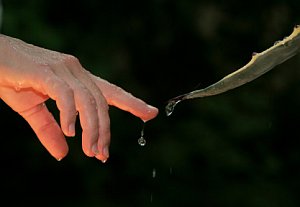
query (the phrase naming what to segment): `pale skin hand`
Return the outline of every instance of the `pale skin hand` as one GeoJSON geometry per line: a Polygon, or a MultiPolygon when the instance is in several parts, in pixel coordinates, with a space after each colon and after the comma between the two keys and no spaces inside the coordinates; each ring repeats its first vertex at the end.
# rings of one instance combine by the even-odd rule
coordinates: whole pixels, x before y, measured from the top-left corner
{"type": "Polygon", "coordinates": [[[138,117],[144,121],[150,120],[156,117],[158,113],[158,109],[149,105],[120,88],[100,78],[93,75],[83,68],[78,59],[73,56],[49,50],[32,45],[11,37],[0,35],[0,98],[27,121],[36,134],[39,140],[52,156],[59,160],[65,157],[68,152],[68,146],[64,136],[75,136],[75,121],[78,112],[82,129],[82,148],[85,154],[90,157],[94,157],[105,162],[109,156],[110,132],[110,120],[108,112],[108,105],[112,105],[129,112],[138,117]],[[60,124],[56,122],[53,116],[48,110],[44,102],[49,99],[54,99],[60,112],[60,124]]]}

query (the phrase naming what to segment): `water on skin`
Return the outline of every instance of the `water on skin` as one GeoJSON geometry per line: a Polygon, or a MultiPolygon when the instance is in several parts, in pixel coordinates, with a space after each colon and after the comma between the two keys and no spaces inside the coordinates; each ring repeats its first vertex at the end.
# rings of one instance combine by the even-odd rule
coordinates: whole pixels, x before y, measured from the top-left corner
{"type": "Polygon", "coordinates": [[[17,82],[17,85],[15,87],[15,91],[19,92],[21,90],[22,84],[21,82],[17,82]]]}

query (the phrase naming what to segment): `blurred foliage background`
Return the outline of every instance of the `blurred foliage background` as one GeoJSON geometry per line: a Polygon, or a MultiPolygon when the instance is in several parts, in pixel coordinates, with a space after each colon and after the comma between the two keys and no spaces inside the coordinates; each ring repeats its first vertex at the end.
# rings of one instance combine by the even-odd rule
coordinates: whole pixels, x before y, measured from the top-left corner
{"type": "MultiPolygon", "coordinates": [[[[83,66],[95,74],[116,84],[160,109],[159,116],[146,124],[145,133],[148,145],[141,147],[137,143],[142,126],[142,121],[128,113],[115,108],[110,109],[112,138],[109,161],[105,164],[84,155],[81,149],[81,127],[77,121],[77,137],[68,139],[70,153],[59,163],[46,152],[27,123],[1,101],[1,115],[1,200],[13,204],[19,202],[30,205],[49,206],[109,206],[131,207],[136,206],[170,206],[295,207],[300,205],[300,115],[300,61],[299,54],[253,82],[221,95],[184,102],[178,105],[171,117],[165,117],[164,108],[167,100],[182,93],[205,87],[244,65],[250,60],[252,52],[260,52],[273,45],[275,41],[289,35],[295,25],[300,24],[300,5],[298,0],[251,1],[165,0],[140,1],[132,0],[123,1],[119,0],[108,1],[96,0],[75,1],[3,0],[3,22],[2,33],[42,47],[74,55],[79,58],[83,66]]],[[[49,102],[49,107],[57,117],[56,104],[49,102]]]]}

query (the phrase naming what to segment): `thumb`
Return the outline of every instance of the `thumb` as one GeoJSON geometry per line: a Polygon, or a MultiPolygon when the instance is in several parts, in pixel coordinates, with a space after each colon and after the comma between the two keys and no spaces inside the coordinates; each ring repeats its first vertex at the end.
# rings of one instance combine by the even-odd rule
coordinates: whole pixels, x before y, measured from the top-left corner
{"type": "Polygon", "coordinates": [[[36,134],[43,146],[47,149],[50,154],[58,160],[60,160],[65,157],[68,152],[68,146],[64,136],[58,124],[51,113],[48,110],[45,104],[43,103],[28,110],[19,113],[29,124],[36,134]]]}

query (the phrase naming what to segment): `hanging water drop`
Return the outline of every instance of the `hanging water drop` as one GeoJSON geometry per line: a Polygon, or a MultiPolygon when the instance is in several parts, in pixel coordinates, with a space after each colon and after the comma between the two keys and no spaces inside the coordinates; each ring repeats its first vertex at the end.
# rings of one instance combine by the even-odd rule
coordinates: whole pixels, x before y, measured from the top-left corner
{"type": "Polygon", "coordinates": [[[138,140],[138,144],[141,146],[145,146],[146,145],[146,141],[144,137],[144,133],[145,123],[144,121],[143,126],[141,131],[141,135],[139,139],[138,140]]]}
{"type": "Polygon", "coordinates": [[[171,102],[170,100],[165,108],[166,115],[169,116],[173,113],[175,106],[182,100],[171,100],[171,102]]]}

